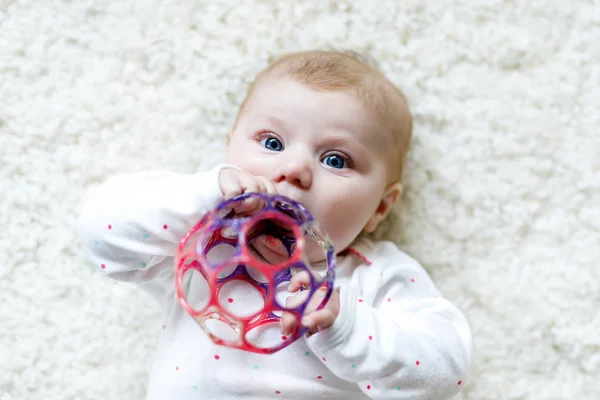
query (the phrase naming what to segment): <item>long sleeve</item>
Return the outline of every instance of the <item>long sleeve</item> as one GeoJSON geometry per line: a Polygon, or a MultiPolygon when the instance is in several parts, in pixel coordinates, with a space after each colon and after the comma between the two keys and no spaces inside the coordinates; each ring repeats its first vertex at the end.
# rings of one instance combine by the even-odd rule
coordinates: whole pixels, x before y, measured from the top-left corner
{"type": "Polygon", "coordinates": [[[442,297],[423,268],[414,260],[402,252],[392,243],[383,242],[365,247],[359,251],[372,254],[373,258],[371,265],[363,265],[354,269],[347,285],[341,285],[340,298],[340,313],[333,326],[309,337],[306,342],[312,350],[335,375],[345,380],[356,383],[365,394],[374,399],[449,399],[460,391],[469,368],[471,353],[471,332],[467,321],[459,309],[442,297]]]}
{"type": "Polygon", "coordinates": [[[204,174],[186,175],[163,171],[155,171],[117,176],[104,183],[90,196],[83,208],[78,221],[78,233],[82,247],[97,268],[113,279],[145,285],[147,289],[160,298],[160,291],[167,278],[172,274],[172,258],[181,239],[205,213],[215,207],[222,199],[218,178],[221,170],[231,165],[221,164],[204,174]]]}

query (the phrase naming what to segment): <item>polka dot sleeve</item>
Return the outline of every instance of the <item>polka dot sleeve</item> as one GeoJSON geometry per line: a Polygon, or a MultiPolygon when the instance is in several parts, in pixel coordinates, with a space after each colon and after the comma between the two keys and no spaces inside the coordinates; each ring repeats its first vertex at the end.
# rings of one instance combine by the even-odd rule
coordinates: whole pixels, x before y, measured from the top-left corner
{"type": "Polygon", "coordinates": [[[81,244],[96,268],[115,279],[138,283],[146,283],[164,275],[156,266],[163,265],[171,269],[171,263],[163,261],[173,257],[178,243],[204,213],[216,206],[222,199],[218,178],[220,171],[230,165],[222,164],[203,174],[185,175],[162,171],[156,171],[118,176],[109,180],[92,193],[85,204],[78,220],[78,233],[81,244]]]}

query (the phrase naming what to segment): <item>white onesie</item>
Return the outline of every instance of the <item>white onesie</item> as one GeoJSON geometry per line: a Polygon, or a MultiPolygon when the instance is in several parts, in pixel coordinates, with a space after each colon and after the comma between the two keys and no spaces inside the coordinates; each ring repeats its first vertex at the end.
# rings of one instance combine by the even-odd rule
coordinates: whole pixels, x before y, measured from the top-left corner
{"type": "MultiPolygon", "coordinates": [[[[238,399],[344,399],[450,399],[464,384],[471,359],[471,332],[467,321],[459,309],[442,297],[423,268],[391,242],[374,242],[362,239],[337,257],[336,286],[340,287],[340,314],[330,328],[300,339],[275,354],[262,355],[215,345],[180,305],[175,295],[174,272],[174,255],[179,242],[201,217],[223,200],[218,181],[219,171],[228,165],[222,164],[203,174],[187,175],[158,171],[118,176],[108,181],[90,196],[81,214],[78,225],[81,242],[98,270],[115,279],[136,284],[155,298],[164,312],[163,329],[149,381],[147,400],[238,399]]],[[[313,265],[316,271],[324,265],[313,265]]],[[[233,293],[230,302],[238,300],[233,293]]]]}

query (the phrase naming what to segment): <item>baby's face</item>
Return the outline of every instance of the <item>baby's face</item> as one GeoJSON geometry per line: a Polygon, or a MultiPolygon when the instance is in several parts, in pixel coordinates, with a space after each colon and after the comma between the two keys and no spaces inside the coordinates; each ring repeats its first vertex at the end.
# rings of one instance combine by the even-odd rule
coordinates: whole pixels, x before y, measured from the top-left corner
{"type": "Polygon", "coordinates": [[[389,134],[380,127],[376,114],[351,96],[341,92],[315,91],[290,79],[276,79],[261,84],[254,92],[229,139],[227,155],[227,161],[252,174],[266,177],[274,183],[279,193],[303,204],[330,237],[337,252],[344,250],[357,236],[378,210],[388,179],[389,134]]]}

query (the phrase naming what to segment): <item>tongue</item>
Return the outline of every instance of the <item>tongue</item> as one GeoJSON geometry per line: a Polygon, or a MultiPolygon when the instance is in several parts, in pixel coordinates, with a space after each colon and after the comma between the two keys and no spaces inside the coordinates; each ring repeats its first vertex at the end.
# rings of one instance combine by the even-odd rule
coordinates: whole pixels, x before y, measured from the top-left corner
{"type": "Polygon", "coordinates": [[[281,239],[271,235],[266,234],[263,236],[265,245],[272,250],[280,254],[284,255],[288,252],[287,251],[281,239]]]}

